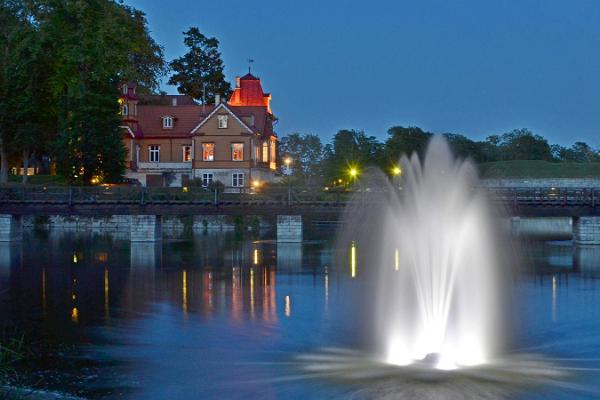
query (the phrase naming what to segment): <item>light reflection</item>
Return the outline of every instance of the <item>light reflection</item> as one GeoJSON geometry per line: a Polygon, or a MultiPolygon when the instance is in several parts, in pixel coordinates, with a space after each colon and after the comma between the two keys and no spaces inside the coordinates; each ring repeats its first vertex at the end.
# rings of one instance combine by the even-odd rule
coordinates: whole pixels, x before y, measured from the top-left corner
{"type": "Polygon", "coordinates": [[[72,258],[73,263],[78,263],[78,257],[76,253],[73,253],[72,258]]]}
{"type": "Polygon", "coordinates": [[[74,324],[78,323],[79,319],[79,312],[77,307],[73,307],[71,311],[71,319],[74,324]]]}
{"type": "Polygon", "coordinates": [[[356,277],[356,246],[354,240],[351,245],[351,277],[354,278],[356,277]]]}
{"type": "Polygon", "coordinates": [[[557,296],[557,283],[556,276],[552,276],[552,321],[556,323],[556,316],[557,296]]]}
{"type": "Polygon", "coordinates": [[[255,248],[253,253],[253,257],[254,265],[258,265],[259,261],[259,257],[258,250],[259,249],[255,248]]]}
{"type": "Polygon", "coordinates": [[[399,251],[397,248],[395,251],[395,270],[398,271],[399,269],[399,251]]]}
{"type": "Polygon", "coordinates": [[[43,310],[45,313],[47,305],[46,296],[46,270],[44,266],[42,269],[42,304],[43,310]]]}
{"type": "Polygon", "coordinates": [[[184,269],[182,272],[182,308],[184,315],[186,315],[188,311],[187,290],[187,271],[184,269]]]}
{"type": "Polygon", "coordinates": [[[105,318],[109,319],[109,273],[108,268],[105,268],[104,273],[104,304],[105,318]]]}
{"type": "Polygon", "coordinates": [[[285,297],[285,303],[284,312],[286,317],[290,317],[291,315],[291,302],[290,297],[291,296],[287,295],[285,297]]]}
{"type": "Polygon", "coordinates": [[[254,292],[254,269],[250,267],[250,309],[251,317],[254,318],[255,309],[254,292]]]}

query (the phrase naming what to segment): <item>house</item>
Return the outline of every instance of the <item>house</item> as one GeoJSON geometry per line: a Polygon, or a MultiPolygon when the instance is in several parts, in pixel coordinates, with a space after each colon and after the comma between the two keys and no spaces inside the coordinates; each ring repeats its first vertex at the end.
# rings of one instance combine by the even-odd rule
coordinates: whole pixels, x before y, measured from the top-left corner
{"type": "Polygon", "coordinates": [[[136,84],[130,82],[123,84],[119,100],[123,122],[124,142],[128,151],[126,177],[136,179],[144,186],[187,186],[190,179],[199,178],[204,186],[216,181],[222,182],[226,188],[248,188],[254,184],[274,181],[276,177],[277,163],[276,145],[277,137],[273,129],[276,119],[270,108],[271,94],[263,92],[260,79],[249,73],[236,79],[236,86],[228,101],[216,97],[214,105],[197,105],[191,97],[184,95],[136,95],[136,84]]]}

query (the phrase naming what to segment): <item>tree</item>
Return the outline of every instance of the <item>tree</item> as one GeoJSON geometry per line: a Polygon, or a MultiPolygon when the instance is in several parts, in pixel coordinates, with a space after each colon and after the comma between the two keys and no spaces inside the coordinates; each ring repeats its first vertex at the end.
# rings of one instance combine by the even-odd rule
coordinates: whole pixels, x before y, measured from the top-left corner
{"type": "Polygon", "coordinates": [[[296,132],[282,138],[279,142],[279,147],[278,152],[283,158],[290,157],[292,161],[291,165],[294,176],[301,178],[306,184],[310,185],[314,179],[323,175],[322,163],[324,154],[323,147],[320,139],[317,135],[309,134],[301,135],[296,132]]]}
{"type": "Polygon", "coordinates": [[[535,135],[530,131],[526,129],[516,129],[502,135],[498,144],[500,151],[501,158],[505,160],[541,160],[552,161],[553,159],[551,148],[546,139],[539,135],[535,135]]]}
{"type": "Polygon", "coordinates": [[[570,149],[562,146],[556,145],[551,146],[553,155],[556,159],[560,161],[573,162],[585,163],[586,162],[600,162],[600,154],[589,146],[586,142],[575,142],[570,149]]]}
{"type": "Polygon", "coordinates": [[[172,61],[170,66],[174,73],[169,80],[169,85],[176,85],[179,93],[189,95],[193,98],[206,104],[212,104],[216,94],[228,97],[231,92],[230,82],[225,81],[224,66],[219,49],[219,42],[215,37],[209,38],[202,34],[197,27],[192,27],[184,33],[184,43],[190,49],[185,55],[172,61]]]}
{"type": "Polygon", "coordinates": [[[397,162],[403,154],[409,156],[416,152],[419,156],[423,156],[429,140],[433,134],[429,132],[424,131],[418,127],[409,127],[395,126],[387,130],[389,137],[385,143],[385,156],[387,162],[397,162]]]}
{"type": "Polygon", "coordinates": [[[117,180],[123,173],[126,152],[122,142],[118,102],[118,85],[126,74],[135,75],[137,67],[130,62],[140,50],[139,42],[144,38],[131,40],[140,30],[132,30],[132,26],[139,27],[139,15],[132,17],[130,10],[115,2],[104,0],[45,0],[45,7],[39,18],[45,40],[44,46],[53,53],[53,73],[50,79],[53,96],[58,105],[57,110],[58,132],[55,151],[58,171],[73,181],[81,183],[89,183],[94,175],[106,180],[117,180]]]}
{"type": "Polygon", "coordinates": [[[369,166],[379,165],[383,148],[374,136],[367,136],[363,131],[349,130],[340,130],[335,135],[331,146],[325,148],[326,157],[324,161],[325,175],[329,178],[335,178],[347,175],[351,168],[356,168],[360,169],[369,166]]]}

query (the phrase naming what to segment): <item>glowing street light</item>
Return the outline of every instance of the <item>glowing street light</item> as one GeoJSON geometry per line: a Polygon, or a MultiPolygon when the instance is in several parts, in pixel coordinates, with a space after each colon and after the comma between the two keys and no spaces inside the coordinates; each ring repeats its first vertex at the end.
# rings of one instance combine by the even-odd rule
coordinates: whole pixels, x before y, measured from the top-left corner
{"type": "Polygon", "coordinates": [[[292,162],[292,161],[291,157],[286,157],[284,160],[284,164],[289,168],[292,162]]]}
{"type": "Polygon", "coordinates": [[[400,167],[398,166],[394,166],[391,171],[393,176],[397,176],[401,175],[402,171],[400,167]]]}
{"type": "Polygon", "coordinates": [[[358,169],[355,167],[351,167],[348,172],[351,178],[353,178],[353,179],[357,177],[359,172],[358,173],[358,169]]]}

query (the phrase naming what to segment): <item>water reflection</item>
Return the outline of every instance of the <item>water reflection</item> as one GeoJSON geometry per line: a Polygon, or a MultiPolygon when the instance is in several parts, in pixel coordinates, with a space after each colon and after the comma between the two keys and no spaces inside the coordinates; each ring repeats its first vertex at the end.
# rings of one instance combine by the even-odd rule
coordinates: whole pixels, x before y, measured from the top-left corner
{"type": "MultiPolygon", "coordinates": [[[[61,344],[74,351],[90,350],[89,359],[108,360],[108,372],[118,362],[127,363],[127,368],[82,379],[83,393],[94,393],[98,385],[117,385],[123,381],[135,386],[135,395],[121,395],[125,398],[163,399],[210,398],[344,398],[348,389],[315,382],[277,383],[277,378],[289,373],[286,364],[294,355],[323,346],[356,346],[361,336],[355,324],[357,309],[353,306],[364,301],[359,291],[354,291],[368,273],[368,263],[357,265],[358,245],[344,251],[343,263],[337,264],[328,244],[279,244],[267,241],[239,241],[227,235],[202,235],[189,242],[137,243],[82,235],[67,234],[38,238],[26,238],[23,244],[0,244],[0,317],[3,324],[17,324],[39,340],[61,344]],[[107,376],[111,376],[119,382],[106,383],[107,376]]],[[[572,342],[582,335],[600,329],[599,291],[588,284],[600,275],[600,256],[597,249],[550,243],[534,247],[530,255],[535,265],[524,309],[524,331],[535,338],[535,346],[551,342],[553,354],[567,354],[575,349],[579,358],[600,356],[594,341],[572,342]]],[[[397,256],[393,252],[385,256],[390,267],[395,269],[397,256]]],[[[77,376],[86,372],[75,370],[68,376],[77,376]]]]}

